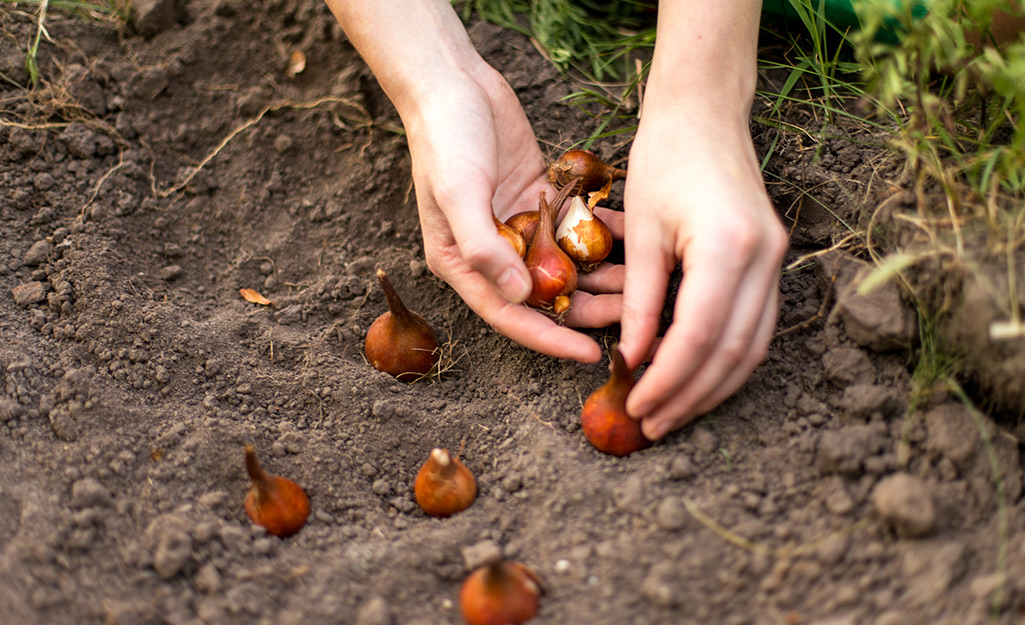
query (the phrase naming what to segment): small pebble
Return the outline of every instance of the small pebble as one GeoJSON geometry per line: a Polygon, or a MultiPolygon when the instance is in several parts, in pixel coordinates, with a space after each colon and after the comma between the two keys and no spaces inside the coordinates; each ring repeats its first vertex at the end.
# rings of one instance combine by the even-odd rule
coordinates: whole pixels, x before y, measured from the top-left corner
{"type": "Polygon", "coordinates": [[[935,530],[937,519],[935,507],[928,485],[921,479],[905,473],[898,473],[882,480],[875,487],[871,495],[872,501],[882,518],[889,522],[901,537],[916,537],[928,535],[935,530]]]}
{"type": "Polygon", "coordinates": [[[180,572],[191,559],[193,546],[191,537],[182,529],[175,527],[169,527],[161,535],[154,555],[153,564],[154,568],[160,577],[166,580],[172,579],[180,572]]]}
{"type": "Polygon", "coordinates": [[[686,524],[687,516],[687,511],[679,497],[667,497],[658,504],[655,513],[655,520],[659,527],[666,530],[677,530],[681,528],[686,524]]]}
{"type": "Polygon", "coordinates": [[[106,507],[112,505],[112,496],[109,490],[93,478],[85,478],[77,481],[72,487],[70,502],[71,507],[75,509],[80,509],[92,507],[102,506],[106,507]]]}

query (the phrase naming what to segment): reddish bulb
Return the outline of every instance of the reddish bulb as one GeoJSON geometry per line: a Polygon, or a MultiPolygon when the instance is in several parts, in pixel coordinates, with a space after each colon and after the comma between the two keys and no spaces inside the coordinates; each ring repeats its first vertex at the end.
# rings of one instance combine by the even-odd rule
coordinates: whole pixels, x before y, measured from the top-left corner
{"type": "Polygon", "coordinates": [[[613,181],[625,178],[627,174],[626,170],[608,165],[593,153],[585,150],[574,149],[566,152],[557,160],[550,163],[547,169],[547,176],[554,186],[564,185],[572,178],[576,177],[580,179],[573,191],[573,195],[579,195],[601,189],[604,185],[613,181]]]}
{"type": "Polygon", "coordinates": [[[244,503],[245,510],[248,516],[255,524],[263,527],[272,535],[283,538],[293,535],[304,526],[310,511],[310,501],[304,489],[295,482],[287,478],[266,473],[262,468],[252,445],[245,445],[245,463],[251,482],[251,486],[244,503]]]}
{"type": "Polygon", "coordinates": [[[418,380],[430,373],[438,358],[438,342],[432,329],[424,318],[406,307],[383,270],[378,269],[377,275],[385,294],[389,310],[378,317],[368,329],[365,342],[365,354],[368,361],[376,369],[390,374],[403,381],[410,382],[418,380]]]}
{"type": "Polygon", "coordinates": [[[570,181],[560,189],[553,203],[549,205],[542,194],[538,208],[539,220],[538,229],[527,250],[524,260],[532,279],[532,292],[525,302],[529,306],[560,316],[569,306],[569,298],[577,287],[578,274],[574,263],[556,243],[554,237],[554,218],[575,181],[570,181]],[[562,312],[555,312],[557,299],[562,312]]]}
{"type": "Polygon", "coordinates": [[[585,400],[581,415],[581,424],[584,434],[594,447],[605,453],[621,457],[650,446],[652,442],[642,433],[640,420],[631,418],[626,411],[626,399],[635,382],[634,378],[617,347],[613,346],[611,350],[610,375],[608,382],[597,389],[585,400]]]}
{"type": "Polygon", "coordinates": [[[476,481],[469,469],[457,458],[451,456],[447,450],[435,447],[415,478],[414,489],[416,500],[426,514],[437,517],[447,517],[466,509],[474,502],[476,494],[476,481]]]}
{"type": "Polygon", "coordinates": [[[519,563],[500,560],[479,567],[467,577],[460,591],[460,604],[464,619],[470,625],[519,625],[532,619],[537,613],[541,588],[538,578],[530,569],[519,563]]]}

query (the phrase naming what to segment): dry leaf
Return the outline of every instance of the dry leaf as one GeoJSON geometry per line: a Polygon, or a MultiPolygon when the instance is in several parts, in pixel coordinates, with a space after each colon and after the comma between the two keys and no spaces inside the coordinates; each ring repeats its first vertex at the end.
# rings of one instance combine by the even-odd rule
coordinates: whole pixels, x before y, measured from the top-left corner
{"type": "Polygon", "coordinates": [[[286,71],[286,75],[290,78],[293,78],[304,70],[306,66],[306,55],[300,50],[295,50],[291,53],[286,71]]]}
{"type": "Polygon", "coordinates": [[[273,305],[273,301],[269,300],[253,289],[248,288],[244,288],[239,290],[240,295],[247,301],[251,303],[267,306],[269,305],[273,305]]]}

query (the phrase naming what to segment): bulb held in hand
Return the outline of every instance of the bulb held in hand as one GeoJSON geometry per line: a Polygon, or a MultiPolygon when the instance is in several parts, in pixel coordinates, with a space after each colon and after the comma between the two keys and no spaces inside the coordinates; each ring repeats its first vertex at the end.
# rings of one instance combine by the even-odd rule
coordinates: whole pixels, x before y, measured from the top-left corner
{"type": "Polygon", "coordinates": [[[580,195],[601,189],[606,184],[626,177],[628,171],[605,164],[595,153],[584,150],[574,149],[566,152],[557,160],[550,163],[547,169],[547,175],[550,182],[557,187],[564,185],[572,178],[580,178],[573,190],[573,195],[580,195]]]}

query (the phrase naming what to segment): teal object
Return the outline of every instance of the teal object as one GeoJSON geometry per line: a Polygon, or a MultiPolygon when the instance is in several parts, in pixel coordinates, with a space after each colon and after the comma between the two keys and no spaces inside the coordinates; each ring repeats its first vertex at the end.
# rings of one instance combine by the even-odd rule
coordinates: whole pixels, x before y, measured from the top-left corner
{"type": "MultiPolygon", "coordinates": [[[[848,29],[855,29],[859,27],[860,23],[850,0],[823,0],[825,18],[842,31],[848,29]]],[[[790,19],[799,19],[799,15],[789,0],[763,0],[762,10],[767,13],[778,15],[790,19]]],[[[810,7],[812,12],[818,12],[819,1],[802,2],[810,7]]]]}
{"type": "MultiPolygon", "coordinates": [[[[764,13],[776,15],[789,19],[800,20],[800,14],[792,7],[795,3],[804,5],[813,12],[817,13],[821,5],[826,20],[842,32],[860,28],[860,22],[854,9],[852,0],[763,0],[762,9],[764,13]]],[[[915,19],[919,19],[927,13],[927,0],[917,0],[912,7],[912,14],[915,19]]],[[[899,41],[898,33],[896,28],[891,28],[878,34],[878,39],[894,43],[899,41]]],[[[898,5],[902,0],[892,0],[898,5]]]]}

